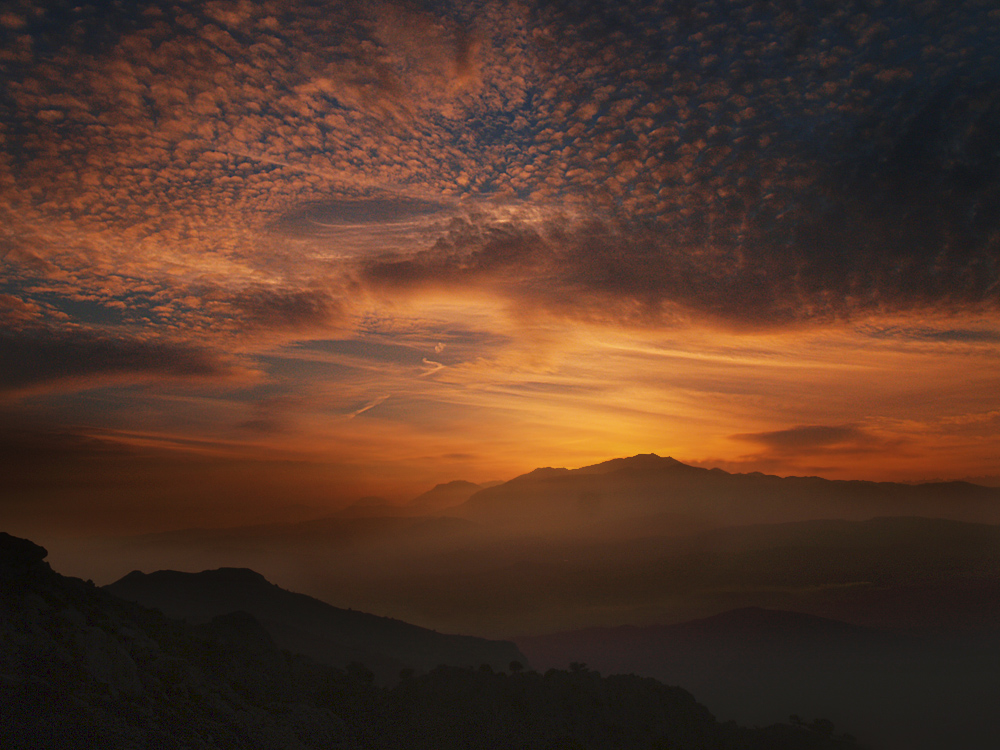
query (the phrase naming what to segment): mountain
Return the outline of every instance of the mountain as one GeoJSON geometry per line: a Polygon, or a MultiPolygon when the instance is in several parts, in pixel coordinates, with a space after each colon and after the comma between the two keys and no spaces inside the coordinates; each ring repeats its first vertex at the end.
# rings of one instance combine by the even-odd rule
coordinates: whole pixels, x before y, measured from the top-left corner
{"type": "Polygon", "coordinates": [[[470,497],[484,487],[464,480],[456,480],[440,484],[403,504],[393,504],[384,498],[372,496],[364,497],[336,514],[336,518],[365,518],[408,517],[432,515],[462,504],[470,497]]]}
{"type": "Polygon", "coordinates": [[[179,561],[196,569],[251,567],[282,587],[360,611],[381,613],[434,630],[500,638],[625,623],[677,622],[747,606],[799,611],[872,626],[955,626],[982,628],[1000,625],[1000,525],[896,516],[856,521],[826,519],[703,529],[695,533],[663,533],[650,524],[602,536],[536,535],[511,529],[505,534],[487,530],[481,523],[451,518],[324,519],[317,522],[217,530],[196,530],[90,543],[74,554],[93,563],[79,572],[87,577],[100,578],[95,565],[108,566],[102,583],[119,579],[135,566],[154,571],[179,561]]]}
{"type": "Polygon", "coordinates": [[[1000,626],[1000,526],[937,519],[889,517],[860,521],[822,520],[723,528],[672,538],[659,535],[613,539],[547,538],[507,538],[462,550],[443,550],[434,564],[425,561],[378,573],[366,571],[364,588],[354,579],[314,578],[318,597],[341,602],[350,595],[353,607],[367,609],[365,596],[377,596],[399,610],[416,614],[421,624],[435,618],[452,629],[503,638],[627,622],[675,622],[749,606],[799,611],[872,626],[993,628],[1000,626]]]}
{"type": "Polygon", "coordinates": [[[671,534],[686,533],[712,527],[752,523],[772,523],[828,518],[862,520],[876,516],[924,516],[1000,523],[1000,490],[961,482],[942,482],[914,485],[884,482],[827,480],[817,477],[780,477],[757,473],[738,474],[686,465],[672,458],[649,454],[617,459],[577,469],[542,468],[477,493],[449,514],[486,524],[536,534],[583,534],[598,536],[641,532],[671,534]]]}
{"type": "Polygon", "coordinates": [[[587,629],[516,640],[521,649],[540,669],[563,668],[579,660],[603,672],[635,674],[686,685],[721,718],[763,724],[785,717],[788,711],[810,716],[818,707],[839,726],[885,750],[935,750],[942,747],[961,747],[965,750],[989,750],[1000,735],[1000,720],[992,707],[1000,704],[1000,686],[995,677],[1000,666],[1000,630],[973,634],[870,628],[800,613],[748,607],[673,625],[587,629]]]}
{"type": "Polygon", "coordinates": [[[462,480],[457,480],[439,485],[413,499],[403,507],[409,512],[415,514],[428,514],[440,512],[463,504],[474,494],[484,488],[480,485],[462,480]]]}
{"type": "Polygon", "coordinates": [[[759,659],[771,665],[779,654],[816,655],[821,656],[884,650],[899,643],[903,635],[894,631],[865,627],[807,614],[754,607],[746,607],[678,624],[642,627],[626,626],[595,628],[517,639],[525,654],[531,654],[542,668],[568,665],[571,661],[586,658],[591,666],[607,672],[632,672],[651,676],[683,670],[698,672],[700,682],[705,674],[718,675],[732,668],[736,660],[759,659]]]}
{"type": "Polygon", "coordinates": [[[357,664],[341,671],[279,649],[261,624],[247,612],[233,612],[196,626],[124,600],[83,581],[58,575],[45,562],[45,548],[0,532],[0,747],[12,750],[118,750],[122,748],[191,748],[195,750],[485,750],[575,748],[582,750],[646,750],[650,748],[740,750],[861,750],[855,740],[835,734],[829,720],[748,728],[718,721],[684,689],[633,676],[605,677],[577,665],[569,671],[551,670],[544,675],[512,665],[511,674],[480,668],[437,667],[424,674],[406,675],[391,689],[374,684],[372,674],[357,664]]]}
{"type": "Polygon", "coordinates": [[[526,662],[525,658],[512,643],[458,635],[447,635],[389,618],[335,607],[309,596],[288,591],[268,582],[263,576],[249,569],[224,568],[198,573],[187,573],[167,570],[146,574],[136,570],[104,588],[115,596],[160,610],[169,616],[201,623],[236,610],[252,614],[281,648],[306,655],[333,666],[343,667],[353,662],[363,663],[384,681],[394,680],[404,666],[426,671],[440,664],[477,667],[484,663],[502,671],[513,661],[526,662]]]}
{"type": "Polygon", "coordinates": [[[280,651],[250,615],[228,615],[196,629],[114,596],[80,580],[57,575],[44,561],[48,551],[28,541],[0,533],[0,714],[0,746],[14,750],[112,750],[131,747],[256,749],[348,747],[349,733],[344,721],[316,697],[316,686],[338,681],[341,676],[280,651]]]}

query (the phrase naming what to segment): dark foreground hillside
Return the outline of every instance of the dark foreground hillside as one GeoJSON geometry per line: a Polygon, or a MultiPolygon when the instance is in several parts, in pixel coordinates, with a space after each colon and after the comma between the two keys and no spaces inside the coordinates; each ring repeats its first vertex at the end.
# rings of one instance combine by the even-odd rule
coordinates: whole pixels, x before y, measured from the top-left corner
{"type": "Polygon", "coordinates": [[[232,611],[243,611],[253,615],[281,648],[305,655],[325,664],[342,668],[353,662],[364,663],[382,684],[395,684],[401,669],[409,667],[427,671],[440,664],[463,666],[488,664],[495,669],[503,669],[513,661],[527,661],[513,643],[458,635],[443,634],[398,620],[332,606],[315,598],[285,590],[269,582],[260,574],[248,569],[224,568],[193,573],[164,570],[148,574],[136,571],[103,588],[112,594],[126,600],[157,609],[169,616],[200,624],[232,611]]]}
{"type": "Polygon", "coordinates": [[[511,675],[484,666],[480,669],[439,667],[421,675],[405,671],[394,689],[377,686],[371,672],[360,664],[339,670],[278,649],[262,626],[248,613],[228,613],[196,627],[118,598],[87,583],[55,574],[44,561],[46,551],[33,543],[0,533],[0,746],[6,749],[241,748],[294,750],[298,748],[537,749],[574,748],[744,750],[848,750],[859,747],[852,739],[836,736],[832,726],[823,720],[750,729],[719,722],[685,690],[634,676],[603,677],[577,664],[568,671],[551,670],[543,675],[510,664],[511,675]]]}

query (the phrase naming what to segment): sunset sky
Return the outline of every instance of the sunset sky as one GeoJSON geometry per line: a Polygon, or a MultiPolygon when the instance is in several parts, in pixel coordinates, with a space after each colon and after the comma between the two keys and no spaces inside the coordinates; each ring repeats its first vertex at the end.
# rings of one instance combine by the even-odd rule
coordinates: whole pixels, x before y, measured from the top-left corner
{"type": "Polygon", "coordinates": [[[14,531],[56,525],[133,531],[316,516],[370,494],[403,501],[442,481],[507,479],[540,466],[582,466],[618,456],[652,452],[731,471],[903,480],[1000,476],[1000,10],[995,2],[972,0],[680,0],[657,2],[206,2],[91,4],[6,0],[0,10],[0,450],[0,520],[14,531]]]}

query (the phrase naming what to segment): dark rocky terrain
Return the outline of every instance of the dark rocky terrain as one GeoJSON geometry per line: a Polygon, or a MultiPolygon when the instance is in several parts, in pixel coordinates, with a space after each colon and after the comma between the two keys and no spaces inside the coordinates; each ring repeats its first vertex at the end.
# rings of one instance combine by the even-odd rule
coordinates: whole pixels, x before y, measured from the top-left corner
{"type": "Polygon", "coordinates": [[[603,677],[580,664],[540,674],[513,662],[509,675],[482,664],[479,668],[437,667],[423,674],[406,669],[393,689],[376,685],[373,673],[358,663],[341,670],[277,648],[269,634],[251,614],[233,611],[198,627],[121,599],[86,582],[58,575],[44,562],[45,548],[0,532],[0,746],[14,750],[234,748],[315,748],[549,750],[568,748],[631,750],[850,750],[861,747],[822,719],[749,729],[718,721],[685,690],[635,676],[603,677]]]}
{"type": "Polygon", "coordinates": [[[46,550],[28,541],[0,533],[0,689],[3,693],[0,745],[6,748],[244,748],[321,748],[352,747],[344,721],[313,697],[329,682],[330,672],[278,649],[264,629],[249,615],[231,612],[198,629],[108,594],[88,582],[56,575],[44,561],[46,550]]]}

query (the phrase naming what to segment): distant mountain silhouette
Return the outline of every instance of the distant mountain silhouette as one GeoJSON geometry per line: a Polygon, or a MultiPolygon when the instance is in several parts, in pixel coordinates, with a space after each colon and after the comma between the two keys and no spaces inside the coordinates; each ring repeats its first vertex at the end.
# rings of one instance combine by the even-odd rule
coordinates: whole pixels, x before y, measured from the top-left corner
{"type": "MultiPolygon", "coordinates": [[[[893,516],[858,521],[826,519],[701,529],[689,534],[638,521],[625,529],[610,522],[573,535],[536,533],[514,526],[505,533],[490,530],[487,524],[443,516],[434,518],[354,518],[231,529],[182,531],[118,540],[112,555],[148,570],[169,567],[176,559],[200,568],[253,567],[281,586],[361,611],[384,613],[432,629],[501,638],[631,621],[635,612],[644,612],[644,621],[679,621],[746,606],[800,611],[875,626],[938,626],[976,628],[1000,626],[1000,526],[959,521],[893,516]]],[[[114,557],[95,543],[91,555],[100,562],[114,557]]],[[[130,569],[119,564],[104,580],[118,579],[130,569]]]]}
{"type": "MultiPolygon", "coordinates": [[[[252,546],[274,541],[293,540],[298,543],[311,540],[321,541],[326,544],[344,547],[376,541],[389,541],[394,545],[419,544],[427,540],[432,543],[444,536],[459,534],[475,529],[478,525],[468,520],[452,517],[402,516],[396,513],[366,512],[352,513],[333,515],[302,521],[216,528],[195,528],[145,534],[131,538],[143,546],[166,544],[194,545],[209,544],[229,545],[244,543],[252,546]]],[[[369,510],[385,506],[367,506],[369,510]]]]}
{"type": "Polygon", "coordinates": [[[418,496],[403,506],[409,512],[416,514],[425,514],[439,512],[463,504],[474,494],[484,488],[480,485],[462,480],[457,480],[446,483],[439,484],[430,490],[418,496]]]}
{"type": "Polygon", "coordinates": [[[877,629],[849,624],[833,619],[802,613],[775,610],[759,607],[746,607],[671,626],[670,631],[679,636],[708,636],[754,640],[776,638],[786,643],[796,639],[822,638],[828,643],[833,639],[855,642],[862,639],[881,639],[885,632],[877,629]]]}
{"type": "Polygon", "coordinates": [[[517,644],[539,669],[564,668],[578,660],[606,673],[631,673],[685,685],[723,719],[765,724],[789,710],[809,716],[820,704],[835,723],[887,750],[935,750],[942,747],[988,750],[1000,734],[1000,720],[991,707],[1000,704],[1000,686],[995,677],[1000,665],[1000,630],[961,635],[939,631],[907,631],[865,627],[802,613],[747,607],[673,625],[598,628],[516,639],[517,644]]]}
{"type": "Polygon", "coordinates": [[[383,679],[394,679],[403,667],[427,670],[441,664],[460,666],[490,665],[496,669],[504,669],[512,661],[527,661],[512,643],[458,635],[447,635],[389,618],[335,607],[308,596],[288,591],[268,582],[263,576],[249,569],[224,568],[196,573],[161,571],[147,574],[136,571],[103,588],[118,597],[160,610],[169,616],[199,623],[236,611],[248,612],[258,619],[279,646],[341,668],[352,662],[363,663],[383,679]]]}
{"type": "Polygon", "coordinates": [[[634,456],[611,459],[600,463],[579,468],[575,472],[581,474],[608,474],[620,471],[654,471],[658,472],[667,470],[688,471],[703,471],[695,467],[685,464],[670,457],[662,457],[651,453],[649,454],[638,454],[634,456]]]}
{"type": "Polygon", "coordinates": [[[462,504],[483,487],[477,484],[462,480],[457,480],[440,484],[405,503],[391,503],[385,498],[371,496],[362,498],[337,513],[335,517],[350,518],[408,517],[431,515],[462,504]]]}
{"type": "Polygon", "coordinates": [[[613,460],[573,470],[554,468],[540,468],[495,487],[482,489],[449,513],[475,521],[544,534],[589,534],[629,533],[641,529],[648,533],[685,533],[713,526],[839,518],[858,520],[885,515],[922,516],[993,522],[1000,521],[1000,489],[983,487],[963,482],[942,482],[917,485],[883,482],[826,480],[818,477],[781,477],[762,474],[731,474],[722,470],[693,467],[671,458],[647,454],[613,460]]]}

